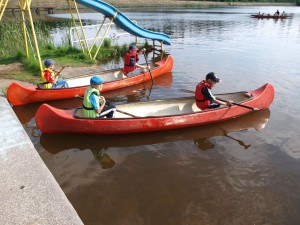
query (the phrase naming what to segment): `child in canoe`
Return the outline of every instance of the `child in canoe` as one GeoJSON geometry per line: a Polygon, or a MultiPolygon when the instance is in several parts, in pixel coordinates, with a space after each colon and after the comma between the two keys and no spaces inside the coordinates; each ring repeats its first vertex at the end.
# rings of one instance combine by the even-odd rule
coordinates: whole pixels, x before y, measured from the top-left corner
{"type": "Polygon", "coordinates": [[[200,82],[196,87],[195,94],[196,106],[202,110],[217,108],[223,105],[231,106],[232,101],[230,100],[226,101],[226,102],[218,100],[212,93],[211,88],[212,90],[213,86],[221,81],[213,72],[211,72],[206,75],[206,79],[200,82]]]}
{"type": "Polygon", "coordinates": [[[87,118],[101,118],[105,117],[109,118],[113,118],[116,111],[116,107],[108,100],[106,100],[104,96],[101,96],[101,91],[103,87],[103,80],[98,76],[93,76],[90,80],[90,85],[86,90],[84,95],[83,104],[83,116],[87,118]]]}
{"type": "Polygon", "coordinates": [[[150,69],[150,66],[143,66],[139,64],[138,63],[139,59],[139,55],[143,54],[146,50],[145,48],[139,50],[135,45],[130,45],[128,50],[124,58],[124,63],[123,74],[128,77],[130,75],[135,75],[138,71],[138,73],[145,72],[150,69]],[[142,69],[135,72],[137,68],[142,69]]]}
{"type": "Polygon", "coordinates": [[[60,74],[60,72],[55,72],[54,69],[54,61],[51,59],[46,59],[44,62],[45,68],[43,72],[42,83],[44,87],[44,88],[49,89],[62,88],[66,88],[68,87],[68,83],[64,80],[62,78],[58,78],[60,74]]]}

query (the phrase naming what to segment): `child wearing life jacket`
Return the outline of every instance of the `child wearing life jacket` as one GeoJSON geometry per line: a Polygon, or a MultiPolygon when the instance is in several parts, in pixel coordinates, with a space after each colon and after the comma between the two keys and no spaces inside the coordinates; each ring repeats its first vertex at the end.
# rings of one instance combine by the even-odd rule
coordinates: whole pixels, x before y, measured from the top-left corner
{"type": "Polygon", "coordinates": [[[149,71],[150,70],[150,66],[143,66],[138,64],[139,59],[139,55],[143,54],[144,53],[146,49],[144,48],[140,50],[134,45],[130,45],[128,50],[125,55],[124,60],[124,64],[123,73],[125,76],[134,75],[134,71],[138,68],[142,69],[141,72],[146,72],[148,68],[149,71]]]}
{"type": "Polygon", "coordinates": [[[59,72],[55,72],[54,69],[54,61],[51,59],[46,59],[44,62],[45,68],[43,72],[42,83],[43,81],[44,88],[50,89],[59,88],[66,88],[68,87],[68,83],[64,80],[62,78],[58,78],[58,77],[60,74],[59,72]]]}
{"type": "Polygon", "coordinates": [[[211,109],[220,107],[220,105],[224,105],[231,106],[232,101],[230,99],[226,102],[221,101],[219,100],[213,95],[211,89],[212,91],[213,86],[221,81],[213,72],[211,72],[206,75],[206,79],[200,82],[196,87],[195,94],[195,98],[197,107],[203,110],[211,109]]]}
{"type": "Polygon", "coordinates": [[[103,80],[98,76],[93,76],[90,80],[90,85],[86,90],[84,95],[83,104],[83,113],[84,117],[89,118],[101,118],[105,117],[109,118],[113,118],[116,111],[116,107],[108,100],[106,100],[104,96],[101,96],[101,91],[103,87],[103,80]]]}

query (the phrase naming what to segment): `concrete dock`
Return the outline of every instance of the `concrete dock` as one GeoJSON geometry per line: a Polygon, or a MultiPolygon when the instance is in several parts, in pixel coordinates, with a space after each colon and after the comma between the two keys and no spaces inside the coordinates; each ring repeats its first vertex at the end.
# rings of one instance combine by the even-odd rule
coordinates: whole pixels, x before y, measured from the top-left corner
{"type": "Polygon", "coordinates": [[[71,225],[83,224],[77,213],[69,201],[51,173],[43,162],[27,134],[4,95],[0,92],[0,185],[0,224],[7,224],[11,225],[15,224],[30,225],[58,225],[62,224],[71,225]]]}

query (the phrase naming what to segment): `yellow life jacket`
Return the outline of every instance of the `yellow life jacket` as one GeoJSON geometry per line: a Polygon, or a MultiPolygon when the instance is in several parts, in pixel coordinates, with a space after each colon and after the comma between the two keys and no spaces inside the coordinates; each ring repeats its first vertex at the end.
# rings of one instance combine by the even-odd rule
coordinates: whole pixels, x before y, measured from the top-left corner
{"type": "Polygon", "coordinates": [[[51,73],[52,80],[53,79],[55,79],[55,75],[53,71],[51,69],[47,68],[45,69],[44,69],[42,77],[42,82],[46,84],[42,84],[44,85],[44,88],[51,89],[51,88],[53,84],[49,82],[48,82],[44,76],[45,72],[47,71],[51,73]],[[46,83],[47,82],[49,83],[46,83]]]}
{"type": "Polygon", "coordinates": [[[92,102],[91,104],[89,97],[93,94],[97,94],[95,95],[100,96],[100,91],[90,86],[86,89],[84,96],[83,103],[83,116],[86,118],[96,118],[97,116],[97,114],[94,108],[93,107],[92,102]]]}

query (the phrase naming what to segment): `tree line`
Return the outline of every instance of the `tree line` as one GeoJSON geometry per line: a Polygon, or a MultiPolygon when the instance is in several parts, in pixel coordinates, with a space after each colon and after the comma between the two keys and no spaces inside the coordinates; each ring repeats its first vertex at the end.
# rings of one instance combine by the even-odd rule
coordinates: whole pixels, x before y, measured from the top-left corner
{"type": "MultiPolygon", "coordinates": [[[[294,3],[298,6],[300,6],[300,0],[211,0],[209,1],[218,2],[259,2],[264,3],[262,2],[268,3],[272,2],[277,3],[294,3]]],[[[198,1],[206,1],[204,0],[195,0],[198,1]]]]}

